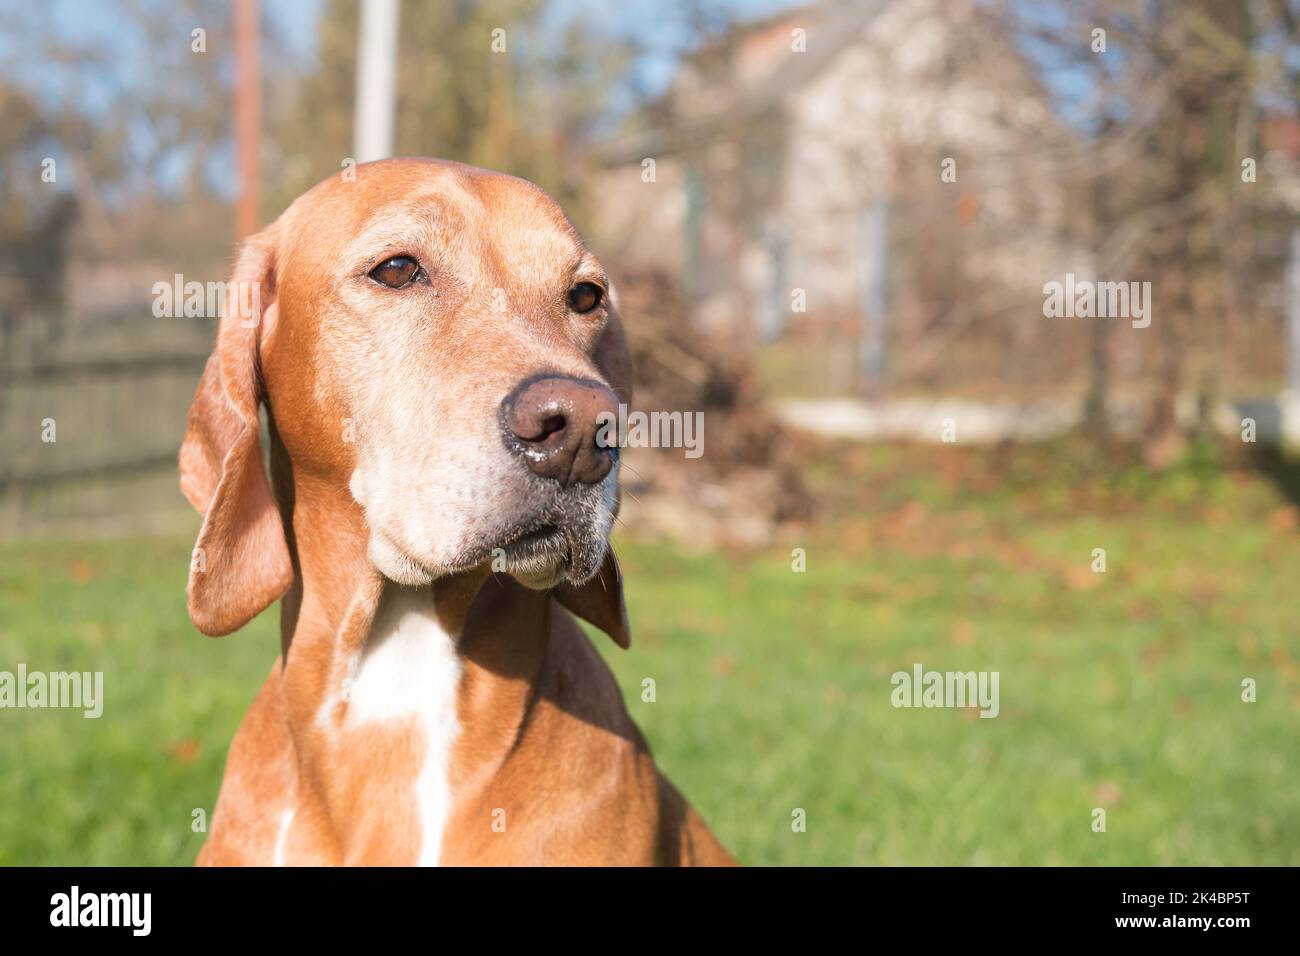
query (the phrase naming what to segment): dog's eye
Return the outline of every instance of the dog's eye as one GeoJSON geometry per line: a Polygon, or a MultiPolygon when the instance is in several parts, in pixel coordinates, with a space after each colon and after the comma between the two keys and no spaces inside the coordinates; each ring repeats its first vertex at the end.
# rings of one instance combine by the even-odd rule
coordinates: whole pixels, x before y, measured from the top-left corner
{"type": "Polygon", "coordinates": [[[601,302],[604,294],[602,288],[592,283],[583,282],[575,285],[568,293],[568,302],[571,309],[576,312],[582,314],[588,313],[595,309],[601,302]]]}
{"type": "Polygon", "coordinates": [[[372,270],[368,275],[374,280],[384,285],[395,289],[404,287],[419,278],[422,273],[420,265],[413,257],[404,255],[391,258],[383,262],[372,270]]]}

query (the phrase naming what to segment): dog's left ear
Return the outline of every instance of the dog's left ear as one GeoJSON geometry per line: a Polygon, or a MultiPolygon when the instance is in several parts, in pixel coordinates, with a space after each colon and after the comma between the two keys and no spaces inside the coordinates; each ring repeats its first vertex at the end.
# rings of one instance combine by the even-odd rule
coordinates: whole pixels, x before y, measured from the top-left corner
{"type": "Polygon", "coordinates": [[[259,436],[259,405],[263,398],[260,374],[260,354],[274,330],[277,313],[275,270],[276,243],[274,226],[247,240],[239,252],[218,331],[216,345],[208,361],[189,412],[187,432],[180,453],[181,489],[204,518],[191,567],[187,592],[190,617],[199,631],[211,636],[224,635],[243,626],[286,592],[293,582],[293,570],[282,520],[262,463],[259,436]]]}
{"type": "Polygon", "coordinates": [[[607,548],[603,563],[596,575],[584,584],[575,586],[566,582],[554,588],[552,592],[560,604],[579,617],[608,634],[621,648],[628,649],[631,641],[629,621],[624,600],[621,571],[611,546],[607,548]]]}

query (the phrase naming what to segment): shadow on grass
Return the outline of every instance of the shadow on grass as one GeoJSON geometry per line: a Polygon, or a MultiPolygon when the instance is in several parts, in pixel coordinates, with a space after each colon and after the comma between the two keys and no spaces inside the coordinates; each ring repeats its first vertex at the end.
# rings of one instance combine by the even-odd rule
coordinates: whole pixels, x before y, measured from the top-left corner
{"type": "Polygon", "coordinates": [[[1248,462],[1251,468],[1269,479],[1291,504],[1300,506],[1300,461],[1289,455],[1279,446],[1262,444],[1255,448],[1248,457],[1248,462]]]}

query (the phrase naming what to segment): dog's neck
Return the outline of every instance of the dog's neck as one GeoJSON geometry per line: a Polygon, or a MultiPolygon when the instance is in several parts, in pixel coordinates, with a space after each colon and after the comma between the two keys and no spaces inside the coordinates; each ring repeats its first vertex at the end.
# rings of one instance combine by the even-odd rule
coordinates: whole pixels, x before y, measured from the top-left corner
{"type": "Polygon", "coordinates": [[[295,569],[295,583],[281,604],[282,710],[294,746],[302,802],[314,806],[318,826],[333,835],[342,859],[365,860],[367,844],[391,844],[392,834],[375,834],[366,810],[373,801],[400,800],[413,789],[410,777],[431,763],[429,743],[446,747],[439,785],[463,794],[487,783],[513,747],[543,678],[551,627],[551,597],[484,568],[440,580],[422,588],[406,588],[381,577],[366,555],[368,530],[361,509],[346,490],[298,475],[287,488],[280,473],[276,484],[295,569]],[[422,714],[423,701],[407,715],[401,700],[385,701],[383,681],[395,676],[398,684],[414,682],[436,713],[422,714]],[[364,716],[392,712],[391,719],[358,723],[364,716]],[[379,683],[367,674],[379,669],[379,683]],[[378,647],[387,645],[378,663],[378,647]]]}

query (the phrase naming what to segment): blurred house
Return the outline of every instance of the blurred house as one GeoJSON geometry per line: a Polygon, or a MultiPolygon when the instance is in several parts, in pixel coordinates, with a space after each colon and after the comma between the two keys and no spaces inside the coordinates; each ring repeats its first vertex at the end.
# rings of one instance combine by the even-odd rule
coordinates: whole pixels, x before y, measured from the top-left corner
{"type": "Polygon", "coordinates": [[[685,59],[665,95],[634,118],[627,133],[605,148],[596,201],[598,246],[627,273],[651,270],[678,277],[701,326],[731,328],[769,339],[808,325],[841,342],[857,340],[858,365],[869,378],[882,372],[885,345],[905,327],[922,336],[977,292],[982,302],[1041,304],[1042,282],[1082,259],[1062,243],[1067,197],[1051,163],[1073,152],[1070,136],[1053,116],[1047,93],[1009,41],[1003,25],[965,0],[884,0],[806,7],[735,27],[685,59]]]}

